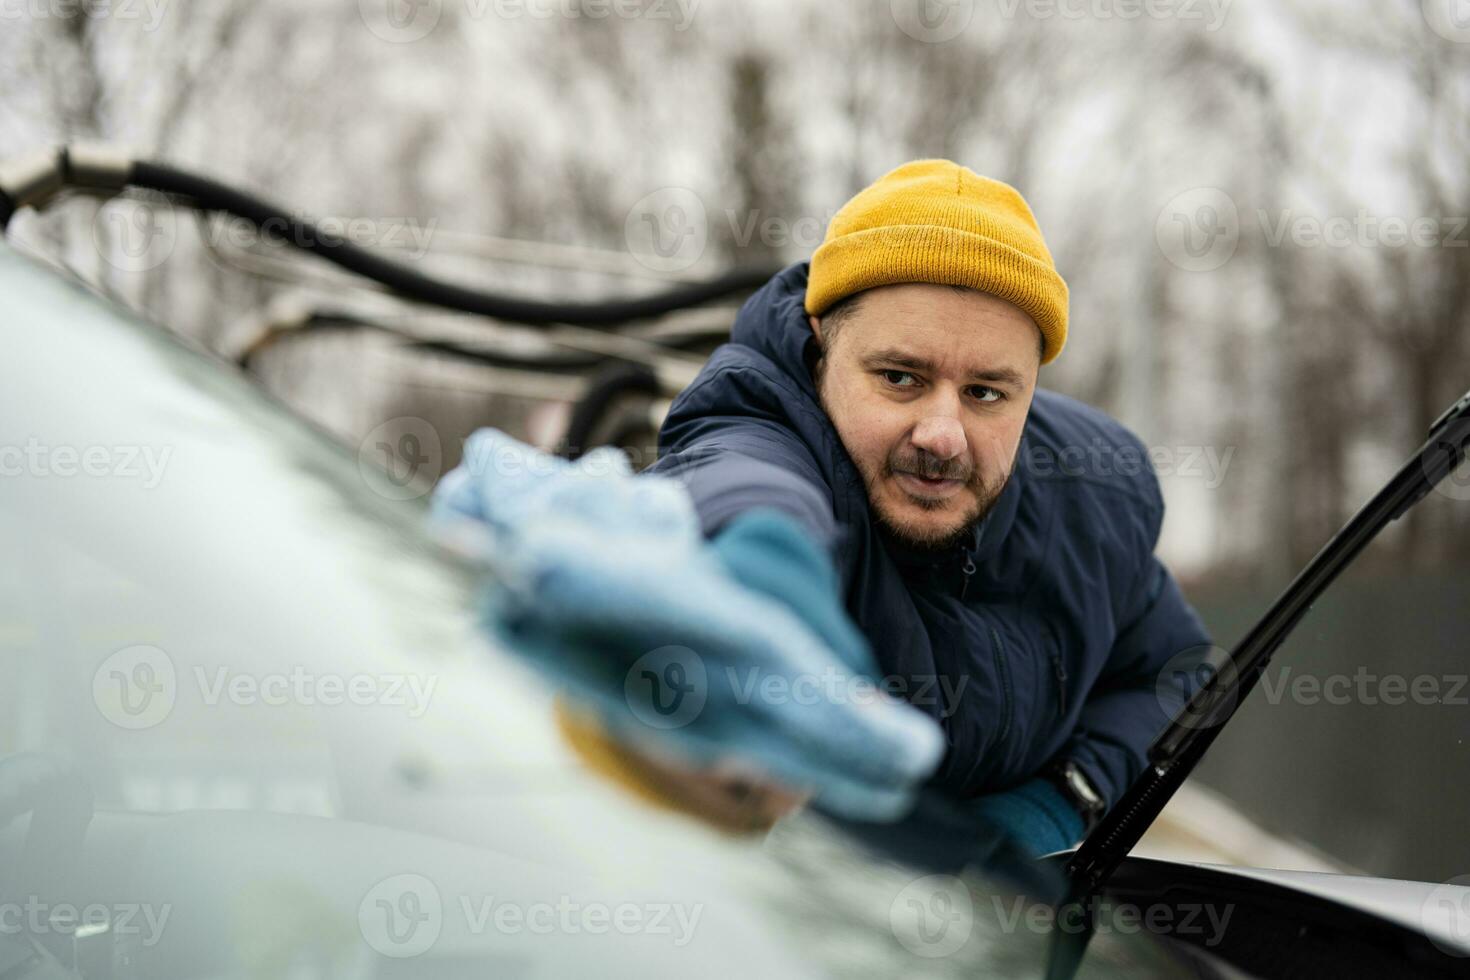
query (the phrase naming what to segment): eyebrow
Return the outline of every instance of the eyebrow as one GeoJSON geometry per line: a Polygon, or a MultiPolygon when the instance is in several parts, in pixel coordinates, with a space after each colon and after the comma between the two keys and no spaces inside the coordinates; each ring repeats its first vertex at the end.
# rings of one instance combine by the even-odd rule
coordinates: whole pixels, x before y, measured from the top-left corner
{"type": "MultiPolygon", "coordinates": [[[[865,368],[876,368],[885,364],[933,374],[934,366],[931,361],[895,348],[887,348],[875,351],[863,356],[862,361],[865,368]]],[[[970,372],[969,380],[989,382],[1007,385],[1017,389],[1024,388],[1025,380],[1021,374],[1013,369],[1004,367],[996,367],[970,372]]]]}

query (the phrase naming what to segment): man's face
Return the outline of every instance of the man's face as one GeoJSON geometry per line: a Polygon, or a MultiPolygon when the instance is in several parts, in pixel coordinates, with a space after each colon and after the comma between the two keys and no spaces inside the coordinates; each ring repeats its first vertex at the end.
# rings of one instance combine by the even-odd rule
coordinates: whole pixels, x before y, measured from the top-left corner
{"type": "MultiPolygon", "coordinates": [[[[844,316],[816,369],[816,383],[823,406],[864,480],[875,515],[897,539],[915,547],[934,549],[950,546],[989,512],[1008,480],[1034,392],[1040,364],[1039,331],[1033,320],[1018,308],[989,294],[932,284],[896,284],[865,291],[854,310],[844,316]]],[[[821,341],[823,322],[810,316],[813,330],[821,341]]]]}

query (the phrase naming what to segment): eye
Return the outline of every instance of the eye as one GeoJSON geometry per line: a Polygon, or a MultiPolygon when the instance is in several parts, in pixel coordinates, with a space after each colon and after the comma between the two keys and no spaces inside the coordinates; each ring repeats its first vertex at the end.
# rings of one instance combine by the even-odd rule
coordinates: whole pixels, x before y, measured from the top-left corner
{"type": "Polygon", "coordinates": [[[895,387],[913,387],[917,382],[913,375],[907,372],[896,370],[884,370],[879,372],[886,382],[895,387]],[[906,384],[901,380],[907,378],[915,383],[913,384],[906,384]]]}
{"type": "Polygon", "coordinates": [[[1005,395],[996,389],[985,386],[975,386],[970,390],[977,396],[978,400],[989,403],[997,402],[1004,399],[1005,395]]]}

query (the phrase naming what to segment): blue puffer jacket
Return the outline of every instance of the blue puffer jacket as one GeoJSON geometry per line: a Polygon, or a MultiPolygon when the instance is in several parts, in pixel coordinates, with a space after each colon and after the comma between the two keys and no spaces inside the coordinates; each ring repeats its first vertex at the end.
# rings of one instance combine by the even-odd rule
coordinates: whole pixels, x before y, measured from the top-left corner
{"type": "Polygon", "coordinates": [[[1139,440],[1108,415],[1062,395],[1037,390],[1008,486],[971,540],[940,556],[909,553],[881,531],[872,516],[862,480],[820,405],[809,370],[816,346],[803,309],[807,263],[786,267],[741,307],[729,342],[715,352],[692,385],[676,398],[660,433],[659,458],[652,470],[686,479],[707,536],[751,506],[774,506],[795,517],[829,548],[842,578],[846,608],[869,639],[889,686],[941,720],[950,746],[935,781],[960,798],[1015,787],[1056,759],[1074,759],[1112,805],[1142,769],[1147,747],[1181,701],[1189,676],[1176,667],[1197,657],[1209,636],[1164,566],[1153,555],[1164,510],[1158,483],[1139,440]]]}

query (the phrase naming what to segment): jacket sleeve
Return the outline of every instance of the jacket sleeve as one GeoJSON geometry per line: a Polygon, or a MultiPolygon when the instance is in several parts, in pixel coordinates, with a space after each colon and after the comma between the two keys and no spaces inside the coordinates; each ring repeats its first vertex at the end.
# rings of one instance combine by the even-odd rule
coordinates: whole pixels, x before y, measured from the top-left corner
{"type": "Polygon", "coordinates": [[[690,491],[706,538],[716,535],[732,518],[755,507],[771,507],[793,518],[831,554],[837,544],[837,528],[831,491],[808,447],[785,421],[755,407],[743,412],[724,397],[706,398],[704,393],[715,386],[687,389],[674,404],[660,434],[660,457],[647,471],[681,480],[690,491]]]}
{"type": "Polygon", "coordinates": [[[1143,770],[1149,745],[1183,704],[1194,685],[1193,665],[1209,651],[1210,638],[1195,610],[1187,602],[1170,572],[1151,551],[1159,530],[1157,521],[1153,522],[1149,553],[1105,667],[1089,694],[1072,737],[1058,757],[1073,759],[1112,806],[1143,770]]]}

